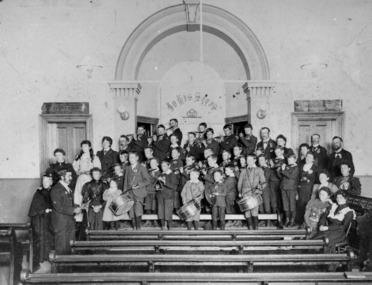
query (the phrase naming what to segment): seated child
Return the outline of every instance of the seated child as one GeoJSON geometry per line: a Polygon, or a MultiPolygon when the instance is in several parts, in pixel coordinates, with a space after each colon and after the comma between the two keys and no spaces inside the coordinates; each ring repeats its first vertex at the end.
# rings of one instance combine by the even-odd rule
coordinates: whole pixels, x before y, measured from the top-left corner
{"type": "Polygon", "coordinates": [[[223,182],[222,177],[222,171],[219,169],[214,171],[213,176],[215,182],[213,183],[211,191],[212,191],[211,195],[212,209],[212,222],[213,230],[217,230],[217,225],[219,219],[220,222],[220,228],[221,230],[225,230],[225,221],[226,199],[226,190],[227,190],[223,182]]]}
{"type": "MultiPolygon", "coordinates": [[[[184,186],[182,191],[181,193],[182,201],[184,205],[193,200],[200,206],[201,201],[204,195],[204,186],[202,182],[198,179],[200,174],[199,170],[195,168],[194,168],[190,170],[190,180],[188,180],[184,186]]],[[[192,217],[186,220],[187,224],[188,230],[191,230],[192,226],[192,222],[194,222],[194,226],[196,230],[198,230],[200,217],[200,210],[198,210],[196,214],[192,217]]]]}
{"type": "Polygon", "coordinates": [[[167,221],[169,231],[172,227],[172,223],[173,205],[174,195],[176,191],[179,181],[176,176],[170,168],[170,164],[169,160],[163,160],[161,163],[162,174],[160,175],[158,179],[162,184],[161,188],[156,188],[157,192],[158,210],[158,217],[161,223],[162,230],[166,229],[165,221],[167,221]]]}
{"type": "Polygon", "coordinates": [[[296,155],[292,152],[288,157],[288,166],[284,162],[278,170],[277,170],[280,177],[282,178],[280,186],[282,198],[283,205],[283,209],[285,213],[286,218],[284,226],[287,227],[295,227],[296,211],[296,197],[298,197],[298,186],[299,180],[300,170],[296,163],[296,155]]]}
{"type": "Polygon", "coordinates": [[[111,210],[109,207],[114,200],[122,194],[122,190],[119,189],[117,180],[111,178],[110,183],[110,188],[106,190],[103,194],[103,200],[106,201],[105,207],[103,212],[103,216],[102,218],[104,230],[118,230],[120,225],[120,224],[119,220],[123,219],[125,215],[116,216],[111,210]]]}
{"type": "Polygon", "coordinates": [[[309,201],[306,207],[305,215],[304,218],[306,226],[310,227],[312,232],[308,235],[308,239],[310,239],[317,234],[319,221],[322,214],[329,210],[330,206],[329,202],[332,194],[331,190],[327,187],[321,187],[318,192],[318,198],[313,199],[309,201]]]}
{"type": "MultiPolygon", "coordinates": [[[[243,171],[239,177],[238,186],[239,197],[244,198],[247,196],[253,196],[257,194],[262,194],[262,189],[266,186],[266,182],[263,170],[256,166],[256,156],[251,154],[247,156],[247,166],[246,171],[243,171]]],[[[248,229],[258,230],[258,205],[254,208],[244,212],[247,221],[248,229]]]]}

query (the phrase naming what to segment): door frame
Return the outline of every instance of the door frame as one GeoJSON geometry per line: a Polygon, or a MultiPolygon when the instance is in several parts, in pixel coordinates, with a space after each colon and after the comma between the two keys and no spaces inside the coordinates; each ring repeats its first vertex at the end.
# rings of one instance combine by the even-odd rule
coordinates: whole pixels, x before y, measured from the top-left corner
{"type": "Polygon", "coordinates": [[[298,148],[299,144],[298,138],[299,136],[298,128],[299,126],[299,122],[304,121],[335,121],[339,127],[335,130],[340,137],[343,137],[344,131],[344,111],[338,112],[291,112],[292,128],[292,140],[291,145],[294,150],[298,148]]]}
{"type": "Polygon", "coordinates": [[[93,137],[93,120],[91,114],[42,114],[38,116],[40,125],[39,129],[40,131],[39,135],[40,141],[39,139],[40,151],[39,157],[40,163],[40,174],[42,175],[45,170],[48,166],[48,162],[46,162],[44,158],[48,156],[48,148],[45,142],[47,141],[47,132],[49,123],[85,123],[86,127],[87,139],[92,141],[93,137]]]}

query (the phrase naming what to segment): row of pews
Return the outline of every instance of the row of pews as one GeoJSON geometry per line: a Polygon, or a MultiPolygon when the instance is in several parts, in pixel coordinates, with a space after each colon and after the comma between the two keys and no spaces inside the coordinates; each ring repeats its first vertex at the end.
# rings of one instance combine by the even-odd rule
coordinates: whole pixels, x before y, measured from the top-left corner
{"type": "Polygon", "coordinates": [[[353,284],[360,283],[371,284],[372,274],[351,271],[355,257],[353,251],[334,254],[324,253],[329,240],[310,240],[306,238],[309,233],[309,229],[291,230],[266,230],[257,231],[239,230],[213,231],[195,231],[177,230],[165,231],[153,230],[133,231],[129,230],[111,231],[87,231],[87,241],[71,241],[72,255],[56,255],[53,251],[50,256],[53,271],[49,274],[33,274],[26,270],[22,272],[21,280],[25,284],[204,284],[221,284],[225,283],[238,284],[284,284],[293,283],[316,284],[353,284]]]}

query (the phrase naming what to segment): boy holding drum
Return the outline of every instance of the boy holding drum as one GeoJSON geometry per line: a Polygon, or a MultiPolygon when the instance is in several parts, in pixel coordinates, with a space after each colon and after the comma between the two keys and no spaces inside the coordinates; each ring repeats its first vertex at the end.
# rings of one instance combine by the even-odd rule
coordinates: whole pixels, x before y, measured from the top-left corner
{"type": "Polygon", "coordinates": [[[199,209],[196,214],[192,217],[186,220],[188,230],[191,230],[192,226],[192,222],[194,222],[195,231],[196,230],[198,230],[200,217],[200,207],[201,201],[204,195],[204,184],[198,179],[200,174],[199,170],[193,167],[190,171],[190,180],[188,180],[184,186],[182,191],[181,194],[183,205],[184,205],[192,201],[193,201],[199,205],[199,209]]]}

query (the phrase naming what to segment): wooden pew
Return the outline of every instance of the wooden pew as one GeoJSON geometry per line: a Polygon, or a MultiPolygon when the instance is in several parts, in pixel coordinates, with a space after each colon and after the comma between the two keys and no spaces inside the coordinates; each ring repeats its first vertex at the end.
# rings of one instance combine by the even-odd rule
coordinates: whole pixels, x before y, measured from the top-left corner
{"type": "Polygon", "coordinates": [[[297,284],[317,284],[319,285],[332,284],[342,285],[347,284],[371,284],[372,280],[372,272],[353,273],[341,272],[317,272],[269,273],[216,273],[212,274],[208,273],[147,273],[142,272],[134,273],[71,273],[57,274],[53,273],[49,274],[34,274],[24,271],[21,275],[22,284],[111,284],[138,284],[142,285],[159,284],[224,284],[228,283],[237,284],[254,284],[263,285],[279,283],[284,284],[296,283],[297,284]]]}
{"type": "Polygon", "coordinates": [[[29,268],[29,270],[33,271],[33,237],[32,230],[30,222],[26,223],[0,223],[0,230],[13,229],[14,229],[16,236],[16,240],[22,244],[22,253],[23,257],[22,262],[22,268],[29,268]]]}
{"type": "Polygon", "coordinates": [[[328,244],[328,239],[326,238],[323,240],[246,240],[224,241],[206,240],[202,241],[198,240],[126,240],[90,241],[71,241],[71,248],[73,253],[84,252],[107,253],[123,253],[132,251],[139,252],[144,252],[148,251],[157,253],[161,252],[164,253],[177,251],[186,253],[196,251],[212,251],[220,253],[226,252],[237,251],[240,253],[247,251],[265,251],[269,250],[286,251],[297,249],[298,250],[306,250],[323,251],[328,244]]]}
{"type": "Polygon", "coordinates": [[[347,271],[351,271],[352,267],[352,262],[355,258],[353,251],[342,254],[280,254],[240,255],[208,255],[204,254],[182,255],[157,255],[159,254],[142,255],[137,254],[113,255],[55,255],[54,251],[50,255],[50,261],[52,265],[52,272],[56,273],[60,267],[84,267],[84,271],[88,267],[98,267],[100,271],[103,265],[111,271],[114,266],[125,266],[130,269],[133,266],[145,266],[149,272],[153,272],[160,266],[165,270],[173,270],[173,266],[187,268],[191,266],[204,267],[216,266],[225,268],[230,266],[247,268],[248,272],[253,272],[253,266],[281,266],[285,265],[296,266],[305,266],[308,270],[308,266],[336,264],[341,265],[346,265],[347,271]]]}
{"type": "Polygon", "coordinates": [[[16,238],[14,230],[15,229],[10,229],[6,230],[0,230],[0,265],[3,267],[9,267],[8,282],[9,285],[13,285],[15,281],[15,258],[16,238]]]}
{"type": "Polygon", "coordinates": [[[162,231],[160,230],[143,230],[139,231],[127,230],[86,230],[88,240],[152,240],[156,239],[161,240],[233,240],[275,240],[305,239],[311,230],[310,226],[306,229],[294,229],[272,230],[258,230],[254,231],[242,230],[226,230],[222,231],[204,230],[193,231],[181,230],[162,231]]]}

